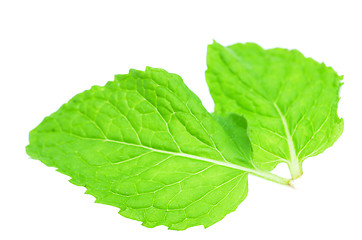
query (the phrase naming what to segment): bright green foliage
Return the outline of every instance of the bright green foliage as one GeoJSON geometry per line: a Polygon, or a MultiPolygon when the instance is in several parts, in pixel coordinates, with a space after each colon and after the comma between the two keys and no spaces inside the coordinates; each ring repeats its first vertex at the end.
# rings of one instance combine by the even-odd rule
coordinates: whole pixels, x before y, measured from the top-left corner
{"type": "Polygon", "coordinates": [[[151,227],[165,225],[172,229],[181,230],[198,224],[207,227],[220,220],[227,214],[235,210],[247,195],[247,172],[242,169],[256,171],[250,162],[251,152],[244,128],[238,127],[238,133],[241,138],[241,143],[235,144],[236,140],[228,135],[221,125],[205,110],[200,101],[186,86],[178,75],[172,74],[160,69],[147,68],[145,72],[132,70],[127,75],[116,75],[115,80],[107,83],[104,87],[95,86],[91,89],[75,96],[57,111],[48,117],[30,133],[30,143],[27,147],[27,153],[34,159],[38,159],[48,166],[56,167],[58,171],[70,176],[73,184],[87,187],[87,193],[96,197],[96,202],[107,204],[120,208],[120,214],[126,217],[142,221],[144,226],[151,227]]]}
{"type": "Polygon", "coordinates": [[[148,68],[144,71],[130,70],[129,74],[118,75],[103,87],[96,86],[74,97],[57,111],[44,119],[42,123],[31,132],[27,153],[32,159],[38,159],[48,166],[56,167],[58,171],[70,176],[72,184],[87,187],[86,193],[96,196],[96,202],[110,205],[120,208],[120,214],[131,219],[142,221],[144,226],[151,227],[162,225],[178,230],[198,225],[210,226],[234,210],[246,197],[248,190],[247,178],[249,173],[277,183],[288,185],[290,180],[268,173],[280,162],[288,163],[293,180],[302,174],[301,166],[304,159],[319,154],[334,143],[343,131],[343,120],[337,116],[338,96],[342,77],[338,76],[332,69],[305,57],[296,50],[274,49],[264,50],[255,44],[237,44],[227,48],[215,43],[209,46],[207,59],[208,65],[206,76],[215,105],[215,112],[213,116],[205,110],[197,96],[188,89],[179,76],[160,69],[148,68]]]}
{"type": "Polygon", "coordinates": [[[277,48],[266,50],[253,43],[237,44],[228,47],[224,47],[215,42],[208,47],[206,79],[212,96],[215,102],[215,113],[236,113],[241,114],[248,120],[248,132],[253,148],[255,163],[266,170],[271,170],[279,163],[284,162],[289,165],[293,180],[302,174],[301,164],[306,158],[317,155],[333,144],[343,132],[343,120],[337,116],[337,108],[342,77],[338,75],[333,69],[304,56],[298,51],[277,48]]]}
{"type": "Polygon", "coordinates": [[[248,159],[252,164],[253,162],[253,155],[250,140],[247,134],[247,122],[245,118],[240,115],[232,113],[231,114],[227,114],[221,115],[223,114],[212,113],[213,117],[218,121],[234,142],[239,148],[241,153],[243,153],[243,157],[244,159],[248,159]]]}

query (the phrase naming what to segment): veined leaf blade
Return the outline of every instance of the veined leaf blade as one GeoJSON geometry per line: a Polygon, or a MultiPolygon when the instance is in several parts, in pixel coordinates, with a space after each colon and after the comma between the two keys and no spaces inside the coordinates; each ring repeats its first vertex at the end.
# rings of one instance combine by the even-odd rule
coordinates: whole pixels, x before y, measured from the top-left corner
{"type": "Polygon", "coordinates": [[[38,159],[48,166],[56,167],[58,171],[70,176],[73,184],[86,187],[88,193],[96,197],[96,202],[107,204],[120,208],[120,214],[129,218],[141,221],[148,227],[163,225],[179,230],[198,225],[210,226],[235,209],[243,201],[247,194],[247,169],[254,169],[249,159],[243,158],[239,147],[235,145],[219,123],[205,110],[200,101],[186,86],[180,77],[160,69],[147,68],[145,72],[135,70],[131,70],[129,74],[116,76],[115,81],[109,82],[103,87],[96,86],[89,90],[77,95],[57,111],[48,117],[30,133],[27,154],[34,159],[38,159]]]}
{"type": "Polygon", "coordinates": [[[301,165],[306,158],[317,155],[332,145],[339,137],[343,130],[343,119],[338,118],[337,111],[339,99],[339,91],[342,78],[333,69],[304,56],[298,51],[278,48],[266,50],[254,43],[238,44],[227,47],[226,48],[215,42],[208,47],[206,79],[215,103],[215,113],[235,113],[242,114],[248,121],[249,126],[248,131],[253,148],[254,160],[260,167],[270,171],[279,163],[285,162],[289,165],[293,178],[297,178],[302,174],[301,165]]]}

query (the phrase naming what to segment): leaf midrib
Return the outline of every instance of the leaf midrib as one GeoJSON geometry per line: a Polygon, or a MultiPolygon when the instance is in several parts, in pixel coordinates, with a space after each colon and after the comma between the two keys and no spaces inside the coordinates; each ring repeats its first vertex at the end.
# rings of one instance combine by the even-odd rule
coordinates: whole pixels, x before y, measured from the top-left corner
{"type": "Polygon", "coordinates": [[[287,121],[285,117],[276,103],[274,101],[273,105],[278,113],[281,119],[285,132],[286,136],[286,140],[288,145],[290,156],[290,161],[288,161],[291,172],[292,177],[293,179],[297,178],[300,173],[299,172],[299,167],[300,169],[299,163],[298,156],[297,156],[295,148],[293,139],[290,133],[289,127],[287,121]]]}
{"type": "MultiPolygon", "coordinates": [[[[119,141],[106,138],[102,139],[103,138],[92,138],[80,136],[72,133],[63,132],[63,133],[82,139],[86,140],[97,141],[110,142],[129,146],[142,148],[145,149],[155,152],[176,156],[203,161],[211,163],[218,165],[227,167],[251,173],[258,172],[254,169],[253,169],[234,164],[230,162],[224,162],[208,158],[206,158],[198,156],[185,153],[180,153],[169,151],[154,148],[143,145],[119,141]]],[[[135,159],[134,157],[132,160],[135,159]]]]}
{"type": "Polygon", "coordinates": [[[202,157],[184,153],[180,153],[168,151],[157,149],[151,147],[124,142],[109,139],[85,138],[91,140],[95,140],[107,142],[111,142],[119,144],[122,144],[135,147],[140,147],[151,151],[156,152],[187,158],[192,159],[208,162],[213,164],[231,168],[246,172],[262,178],[282,184],[289,185],[289,179],[286,179],[273,174],[268,172],[263,171],[260,169],[256,169],[249,168],[234,164],[230,162],[224,162],[212,159],[202,157]]]}

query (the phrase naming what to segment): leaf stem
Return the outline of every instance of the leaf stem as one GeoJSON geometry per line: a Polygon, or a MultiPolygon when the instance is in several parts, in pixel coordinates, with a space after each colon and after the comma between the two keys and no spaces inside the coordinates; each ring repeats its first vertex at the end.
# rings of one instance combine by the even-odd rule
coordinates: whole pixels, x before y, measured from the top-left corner
{"type": "Polygon", "coordinates": [[[297,156],[293,140],[293,136],[291,135],[287,121],[287,120],[276,103],[273,103],[275,108],[277,111],[282,121],[284,128],[286,136],[288,146],[290,154],[290,161],[288,164],[292,179],[294,180],[301,176],[302,174],[302,170],[300,164],[299,166],[299,161],[297,156]]]}
{"type": "Polygon", "coordinates": [[[285,178],[284,178],[266,171],[265,171],[258,169],[257,170],[251,171],[249,171],[249,173],[254,175],[255,176],[260,177],[267,180],[284,185],[289,185],[287,186],[293,187],[292,183],[290,182],[293,180],[285,178]]]}
{"type": "Polygon", "coordinates": [[[293,157],[290,162],[289,164],[288,162],[288,166],[291,174],[292,179],[294,180],[300,177],[301,175],[302,177],[303,172],[301,167],[297,158],[293,159],[293,157]]]}

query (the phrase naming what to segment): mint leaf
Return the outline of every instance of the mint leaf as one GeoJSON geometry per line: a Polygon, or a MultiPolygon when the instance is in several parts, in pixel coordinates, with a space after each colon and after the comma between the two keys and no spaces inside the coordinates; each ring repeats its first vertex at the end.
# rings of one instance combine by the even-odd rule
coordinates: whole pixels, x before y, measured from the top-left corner
{"type": "Polygon", "coordinates": [[[248,138],[247,131],[247,123],[246,119],[242,116],[237,114],[232,113],[230,114],[220,114],[214,113],[212,114],[214,118],[214,119],[220,123],[220,124],[229,135],[230,137],[233,141],[239,148],[239,149],[242,154],[244,159],[248,159],[251,163],[253,163],[253,159],[252,148],[249,137],[248,138]]]}
{"type": "Polygon", "coordinates": [[[335,142],[343,132],[343,120],[338,117],[337,110],[342,77],[337,74],[333,69],[304,56],[298,51],[278,48],[265,50],[256,44],[250,43],[233,45],[228,47],[224,47],[215,42],[208,46],[206,79],[212,96],[215,102],[215,113],[235,113],[242,114],[248,121],[248,133],[253,147],[254,163],[266,170],[271,170],[279,163],[283,162],[288,163],[293,180],[302,174],[302,162],[307,158],[321,153],[335,142]]]}
{"type": "Polygon", "coordinates": [[[75,96],[57,111],[48,117],[30,133],[30,143],[27,147],[27,154],[34,159],[38,159],[48,166],[56,167],[58,171],[70,176],[73,184],[87,187],[86,193],[96,196],[96,202],[110,205],[120,208],[120,215],[143,222],[144,226],[151,227],[162,225],[179,230],[198,225],[210,226],[235,209],[247,196],[247,174],[249,173],[284,184],[289,184],[287,180],[256,169],[250,161],[250,155],[244,155],[251,147],[241,143],[237,145],[224,129],[205,109],[198,98],[188,89],[179,76],[160,69],[147,68],[145,72],[134,70],[125,75],[116,75],[115,80],[107,83],[104,87],[94,86],[89,90],[75,96]]]}

